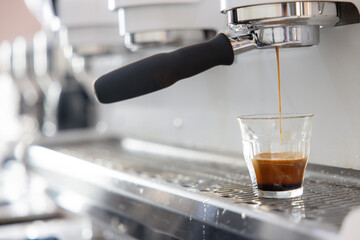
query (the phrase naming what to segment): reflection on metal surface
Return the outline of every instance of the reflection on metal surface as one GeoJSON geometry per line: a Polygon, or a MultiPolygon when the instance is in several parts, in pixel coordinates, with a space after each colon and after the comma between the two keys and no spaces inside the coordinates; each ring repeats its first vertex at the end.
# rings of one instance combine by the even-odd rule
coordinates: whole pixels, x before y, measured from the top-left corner
{"type": "Polygon", "coordinates": [[[193,149],[189,149],[181,148],[173,146],[154,143],[128,138],[126,138],[121,140],[121,147],[125,149],[130,152],[148,154],[152,154],[157,156],[161,156],[169,158],[176,158],[180,156],[184,160],[197,161],[203,161],[207,162],[211,161],[220,163],[224,163],[245,166],[243,162],[232,156],[226,156],[213,153],[201,152],[193,149]]]}
{"type": "Polygon", "coordinates": [[[184,46],[199,43],[208,40],[212,38],[216,35],[216,31],[212,30],[161,30],[157,31],[153,31],[134,33],[126,33],[124,36],[125,45],[129,50],[135,51],[144,48],[152,47],[171,46],[184,46]]]}
{"type": "Polygon", "coordinates": [[[258,48],[272,46],[295,47],[310,46],[319,44],[319,26],[314,26],[300,25],[298,26],[275,27],[267,28],[262,28],[255,31],[256,41],[258,48]]]}
{"type": "Polygon", "coordinates": [[[230,39],[234,54],[238,54],[256,48],[265,48],[277,46],[286,47],[303,47],[317,45],[319,44],[319,26],[297,25],[299,26],[282,26],[261,28],[254,30],[249,34],[237,37],[234,37],[230,39]]]}
{"type": "Polygon", "coordinates": [[[337,12],[336,3],[332,2],[287,2],[283,3],[275,3],[251,6],[240,7],[232,9],[223,9],[223,12],[227,13],[229,27],[236,31],[236,26],[239,25],[248,24],[252,26],[279,25],[279,24],[294,25],[306,25],[329,26],[334,26],[339,20],[339,16],[337,16],[337,12]]]}
{"type": "Polygon", "coordinates": [[[246,35],[244,36],[230,38],[230,42],[232,46],[235,55],[236,54],[243,53],[243,52],[254,49],[256,46],[255,40],[253,36],[254,35],[246,35]]]}
{"type": "MultiPolygon", "coordinates": [[[[4,163],[0,170],[1,171],[0,180],[0,225],[15,224],[23,222],[48,219],[61,217],[62,215],[60,210],[50,198],[46,195],[43,187],[39,182],[34,179],[34,181],[29,181],[28,177],[23,165],[15,160],[9,160],[4,163]]],[[[0,234],[0,239],[5,239],[4,236],[0,234]]]]}
{"type": "Polygon", "coordinates": [[[49,240],[66,239],[87,240],[92,239],[111,239],[102,237],[102,233],[105,229],[100,227],[97,222],[94,222],[87,218],[83,217],[76,216],[72,214],[66,213],[61,218],[43,219],[39,219],[41,218],[31,220],[30,218],[28,222],[14,224],[0,225],[0,239],[45,239],[49,240]]]}
{"type": "Polygon", "coordinates": [[[17,85],[22,97],[22,104],[21,109],[27,109],[22,111],[31,112],[34,107],[35,109],[40,97],[35,85],[30,79],[28,74],[29,64],[29,60],[28,55],[32,55],[29,49],[25,38],[21,37],[16,37],[12,45],[12,69],[13,75],[16,81],[17,85]]]}
{"type": "Polygon", "coordinates": [[[249,6],[242,6],[239,1],[229,0],[223,0],[221,3],[222,12],[227,14],[228,22],[228,27],[238,34],[243,35],[252,34],[258,47],[271,47],[275,46],[292,47],[311,46],[319,44],[319,31],[320,27],[332,27],[338,25],[344,25],[359,22],[359,13],[356,8],[352,3],[318,2],[313,1],[309,2],[294,2],[272,3],[249,6]]]}
{"type": "MultiPolygon", "coordinates": [[[[220,154],[217,161],[196,161],[199,157],[183,159],[181,156],[158,154],[154,151],[127,149],[121,140],[104,141],[63,144],[46,147],[34,146],[29,149],[28,162],[33,172],[45,178],[49,183],[55,195],[67,192],[79,194],[88,200],[88,204],[109,214],[120,215],[158,232],[185,239],[205,236],[209,239],[233,239],[237,237],[271,239],[280,237],[290,239],[331,239],[335,238],[347,213],[354,207],[360,205],[360,171],[333,168],[309,164],[302,197],[290,199],[259,199],[252,190],[246,167],[242,165],[234,165],[225,160],[222,164],[220,154]]],[[[135,233],[128,229],[130,235],[135,233]]]]}

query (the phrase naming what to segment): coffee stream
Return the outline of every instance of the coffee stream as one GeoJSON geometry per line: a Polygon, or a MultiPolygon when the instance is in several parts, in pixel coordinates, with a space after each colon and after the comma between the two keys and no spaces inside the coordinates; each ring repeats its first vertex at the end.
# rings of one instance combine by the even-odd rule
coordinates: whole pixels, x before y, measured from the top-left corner
{"type": "Polygon", "coordinates": [[[279,53],[279,47],[277,46],[275,47],[276,53],[277,65],[278,81],[278,88],[279,110],[279,121],[280,135],[281,145],[282,143],[282,133],[281,116],[281,98],[280,81],[280,70],[279,53]]]}
{"type": "MultiPolygon", "coordinates": [[[[307,157],[304,157],[302,152],[289,151],[287,152],[262,152],[255,155],[252,161],[257,181],[258,189],[264,191],[283,191],[294,190],[302,187],[303,179],[307,161],[307,157]]],[[[279,123],[281,144],[283,144],[281,118],[281,102],[280,79],[279,51],[279,47],[276,47],[277,68],[278,78],[279,113],[279,123]]]]}

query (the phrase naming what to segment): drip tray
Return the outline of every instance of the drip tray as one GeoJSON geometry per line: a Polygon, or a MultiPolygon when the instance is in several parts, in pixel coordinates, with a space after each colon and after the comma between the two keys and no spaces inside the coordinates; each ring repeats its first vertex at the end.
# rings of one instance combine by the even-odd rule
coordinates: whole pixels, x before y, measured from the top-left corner
{"type": "Polygon", "coordinates": [[[292,239],[336,239],[346,215],[354,208],[360,206],[360,171],[308,164],[304,185],[304,194],[300,197],[284,200],[259,198],[253,192],[244,160],[238,156],[227,156],[128,139],[101,139],[75,142],[44,144],[29,147],[27,158],[27,163],[33,175],[45,179],[49,187],[48,192],[60,206],[69,210],[92,215],[104,221],[118,231],[138,239],[292,239]]]}

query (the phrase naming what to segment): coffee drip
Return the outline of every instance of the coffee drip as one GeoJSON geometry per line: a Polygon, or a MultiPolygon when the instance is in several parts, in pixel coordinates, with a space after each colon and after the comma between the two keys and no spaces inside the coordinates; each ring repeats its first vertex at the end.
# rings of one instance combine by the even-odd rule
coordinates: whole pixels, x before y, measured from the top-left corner
{"type": "Polygon", "coordinates": [[[282,110],[281,107],[281,92],[280,75],[280,69],[279,52],[279,48],[277,45],[275,48],[276,52],[277,66],[278,84],[278,92],[279,110],[279,123],[280,135],[281,145],[283,140],[282,136],[282,132],[281,117],[282,110]]]}

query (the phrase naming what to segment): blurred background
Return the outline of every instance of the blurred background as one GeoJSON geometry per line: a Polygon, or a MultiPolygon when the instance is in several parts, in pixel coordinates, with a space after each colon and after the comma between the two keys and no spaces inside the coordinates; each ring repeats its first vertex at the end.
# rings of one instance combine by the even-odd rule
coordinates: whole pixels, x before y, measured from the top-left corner
{"type": "Polygon", "coordinates": [[[36,19],[26,6],[24,1],[18,0],[4,0],[0,2],[0,30],[1,32],[0,37],[0,41],[6,40],[11,42],[18,36],[22,36],[29,40],[32,38],[35,33],[41,30],[41,25],[36,19]]]}
{"type": "MultiPolygon", "coordinates": [[[[253,4],[246,1],[224,0],[133,0],[0,0],[0,239],[206,239],[233,239],[245,232],[247,237],[256,239],[289,230],[289,237],[296,228],[301,237],[312,235],[315,239],[336,239],[346,215],[359,204],[360,136],[359,79],[360,33],[358,1],[333,4],[339,24],[320,29],[320,45],[303,48],[280,48],[281,87],[283,112],[315,113],[309,162],[312,170],[308,182],[308,195],[296,202],[265,202],[253,195],[242,156],[241,134],[236,118],[244,114],[273,113],[278,111],[278,92],[275,50],[271,48],[249,51],[236,56],[233,66],[219,66],[175,84],[158,92],[111,104],[99,104],[93,92],[94,80],[110,71],[151,55],[210,40],[220,32],[231,36],[238,34],[228,28],[227,16],[219,11],[226,6],[253,4]],[[275,223],[276,227],[256,223],[269,216],[276,216],[283,220],[275,223]],[[325,197],[334,200],[327,203],[325,211],[322,206],[325,197]],[[216,200],[205,208],[206,199],[216,200]],[[289,220],[293,224],[290,230],[286,226],[289,220]],[[347,196],[346,203],[342,204],[342,196],[347,196]],[[333,189],[328,194],[324,189],[333,189]],[[313,231],[306,231],[310,225],[313,231]]],[[[310,9],[320,14],[324,9],[310,9]]],[[[254,1],[260,5],[268,1],[254,1]]]]}

